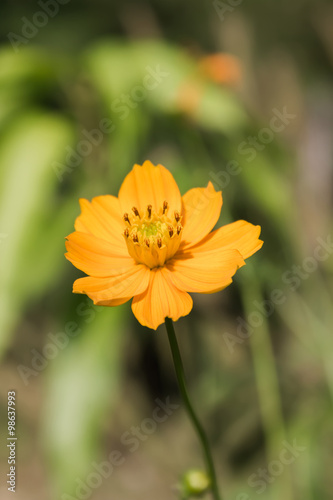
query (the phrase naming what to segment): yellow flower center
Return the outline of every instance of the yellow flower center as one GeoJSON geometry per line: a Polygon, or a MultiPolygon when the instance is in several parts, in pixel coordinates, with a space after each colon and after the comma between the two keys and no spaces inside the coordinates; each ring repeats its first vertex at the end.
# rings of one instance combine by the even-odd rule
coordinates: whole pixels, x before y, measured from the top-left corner
{"type": "Polygon", "coordinates": [[[133,214],[125,213],[123,217],[126,224],[124,235],[129,254],[139,263],[145,264],[151,269],[157,267],[163,266],[165,262],[174,256],[178,249],[181,241],[182,226],[180,213],[175,211],[172,217],[168,217],[168,204],[165,200],[158,213],[154,212],[151,205],[148,205],[146,211],[142,214],[135,206],[132,209],[133,214]]]}

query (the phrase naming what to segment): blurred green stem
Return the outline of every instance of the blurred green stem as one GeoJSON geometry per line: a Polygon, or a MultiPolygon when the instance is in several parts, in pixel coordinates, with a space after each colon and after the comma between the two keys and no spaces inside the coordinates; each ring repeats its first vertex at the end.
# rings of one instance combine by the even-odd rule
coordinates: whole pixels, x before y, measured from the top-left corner
{"type": "Polygon", "coordinates": [[[201,443],[207,470],[211,483],[211,489],[213,494],[214,500],[223,500],[219,492],[216,474],[208,440],[204,430],[198,419],[190,401],[186,387],[184,370],[181,356],[177,340],[175,333],[172,319],[169,318],[165,318],[165,323],[173,359],[178,383],[179,389],[189,417],[201,443]]]}
{"type": "MultiPolygon", "coordinates": [[[[250,345],[254,367],[257,388],[263,426],[266,438],[267,456],[269,462],[276,460],[279,453],[284,442],[287,438],[282,409],[278,376],[276,368],[276,363],[270,336],[267,315],[261,314],[261,323],[250,331],[250,345]]],[[[250,277],[249,284],[242,287],[242,298],[247,319],[256,309],[255,304],[263,304],[265,301],[252,269],[248,265],[248,272],[250,277]]],[[[293,490],[290,470],[286,468],[280,481],[270,488],[270,498],[278,499],[283,498],[293,500],[293,490]]]]}

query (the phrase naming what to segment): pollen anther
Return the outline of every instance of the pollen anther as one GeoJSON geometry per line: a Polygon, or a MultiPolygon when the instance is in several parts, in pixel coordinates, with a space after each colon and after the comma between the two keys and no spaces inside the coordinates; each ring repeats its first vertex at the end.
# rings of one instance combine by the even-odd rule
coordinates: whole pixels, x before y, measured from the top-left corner
{"type": "Polygon", "coordinates": [[[163,214],[167,214],[166,213],[168,209],[168,203],[169,202],[165,201],[163,203],[163,214]]]}
{"type": "Polygon", "coordinates": [[[133,207],[132,210],[135,216],[139,217],[140,215],[138,209],[135,207],[133,207]]]}
{"type": "Polygon", "coordinates": [[[128,213],[124,213],[123,217],[126,223],[127,222],[130,226],[131,224],[131,222],[130,222],[128,213]]]}

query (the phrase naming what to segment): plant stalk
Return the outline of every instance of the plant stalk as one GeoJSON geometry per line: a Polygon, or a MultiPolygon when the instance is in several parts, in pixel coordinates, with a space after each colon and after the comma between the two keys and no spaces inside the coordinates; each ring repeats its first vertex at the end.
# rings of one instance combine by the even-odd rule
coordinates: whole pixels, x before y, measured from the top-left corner
{"type": "Polygon", "coordinates": [[[181,356],[176,336],[172,319],[168,318],[165,318],[165,324],[167,332],[175,369],[179,388],[186,410],[201,444],[205,461],[206,467],[211,483],[211,489],[214,500],[223,500],[219,492],[216,473],[208,440],[204,430],[193,408],[189,398],[186,386],[184,370],[181,356]]]}

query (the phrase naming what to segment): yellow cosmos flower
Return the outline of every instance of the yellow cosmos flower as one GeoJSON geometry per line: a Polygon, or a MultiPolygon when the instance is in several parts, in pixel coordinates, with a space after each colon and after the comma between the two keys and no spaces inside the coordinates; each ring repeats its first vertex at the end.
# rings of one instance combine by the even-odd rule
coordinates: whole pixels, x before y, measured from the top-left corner
{"type": "Polygon", "coordinates": [[[213,293],[221,290],[230,284],[236,271],[245,264],[244,260],[262,247],[263,242],[259,240],[260,228],[244,221],[238,221],[211,232],[218,220],[222,205],[222,192],[216,192],[211,182],[204,188],[192,188],[182,197],[172,174],[162,165],[154,166],[149,160],[142,165],[135,165],[124,181],[117,197],[109,195],[94,197],[91,203],[84,199],[80,199],[81,213],[75,222],[75,231],[66,238],[67,258],[71,263],[89,276],[75,280],[73,292],[88,295],[96,305],[117,306],[132,299],[132,311],[142,325],[155,329],[169,317],[175,321],[191,312],[193,302],[189,293],[213,293]]]}

